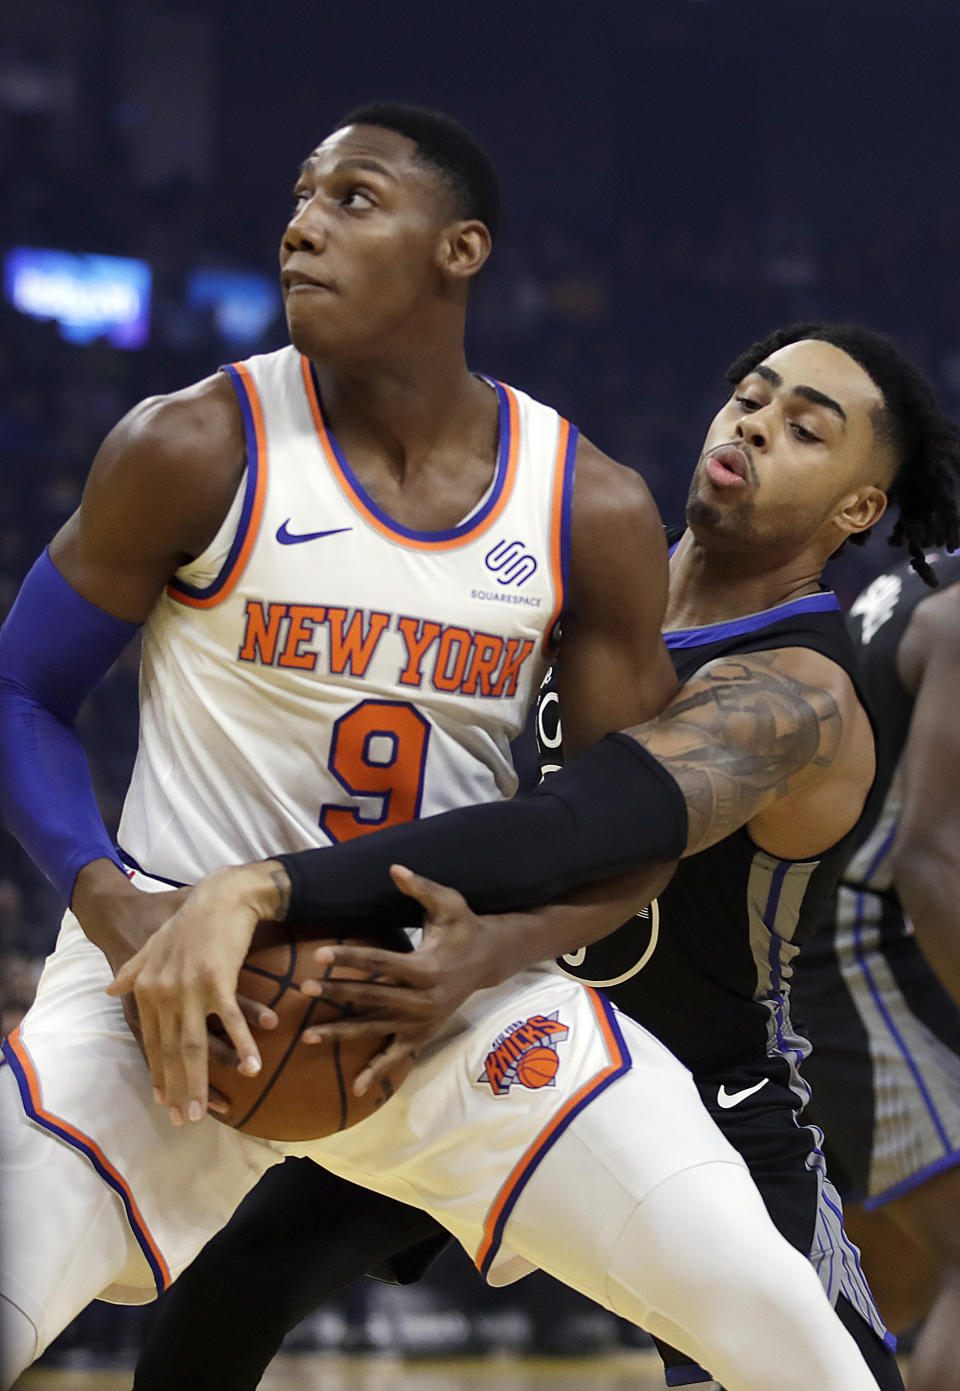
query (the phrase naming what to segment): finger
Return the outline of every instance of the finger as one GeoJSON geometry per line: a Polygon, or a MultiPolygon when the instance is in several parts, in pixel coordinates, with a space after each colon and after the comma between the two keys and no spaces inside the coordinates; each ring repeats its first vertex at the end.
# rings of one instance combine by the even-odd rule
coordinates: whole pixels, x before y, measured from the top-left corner
{"type": "Polygon", "coordinates": [[[249,1025],[268,1030],[276,1028],[279,1023],[279,1016],[271,1007],[242,995],[237,995],[236,1001],[249,1025]]]}
{"type": "Polygon", "coordinates": [[[260,1054],[244,1015],[234,995],[224,995],[216,1006],[214,1011],[218,1016],[239,1057],[238,1070],[242,1075],[249,1077],[255,1076],[260,1072],[262,1064],[260,1054]]]}
{"type": "Polygon", "coordinates": [[[199,1122],[206,1113],[209,1063],[206,1023],[207,1011],[199,1000],[190,995],[184,1003],[182,1014],[178,1056],[174,1061],[173,1070],[176,1081],[173,1094],[169,1099],[172,1103],[172,1109],[179,1109],[189,1122],[199,1122]]]}
{"type": "Polygon", "coordinates": [[[148,1000],[138,998],[137,1003],[140,1020],[141,1046],[150,1070],[154,1101],[160,1104],[165,1103],[164,1076],[160,1032],[156,1013],[148,1000]]]}
{"type": "Polygon", "coordinates": [[[220,1116],[225,1116],[229,1114],[230,1110],[230,1101],[221,1093],[212,1087],[208,1087],[208,1110],[215,1115],[220,1116]]]}
{"type": "Polygon", "coordinates": [[[231,1043],[226,1039],[212,1032],[208,1029],[208,1058],[219,1066],[233,1070],[239,1066],[239,1058],[231,1043]]]}
{"type": "Polygon", "coordinates": [[[409,1040],[405,1041],[395,1039],[378,1052],[355,1078],[352,1090],[357,1097],[363,1096],[373,1087],[379,1084],[384,1090],[388,1098],[393,1092],[393,1085],[390,1076],[391,1071],[416,1055],[416,1048],[409,1040]]]}
{"type": "Polygon", "coordinates": [[[112,996],[119,996],[127,993],[134,989],[143,964],[141,951],[132,956],[116,973],[114,980],[105,989],[105,993],[112,996]]]}
{"type": "Polygon", "coordinates": [[[416,899],[434,920],[444,920],[455,916],[468,907],[462,895],[454,889],[416,874],[404,866],[394,864],[389,871],[398,889],[405,894],[416,899]]]}
{"type": "Polygon", "coordinates": [[[348,943],[329,943],[315,949],[314,957],[318,964],[325,968],[323,979],[328,978],[334,967],[348,967],[362,971],[369,977],[386,976],[401,978],[405,964],[409,962],[412,952],[396,952],[374,946],[348,943]]]}
{"type": "Polygon", "coordinates": [[[326,979],[312,982],[313,989],[308,993],[312,996],[318,996],[330,1004],[376,1014],[398,1011],[414,1018],[419,1018],[426,1004],[424,997],[415,989],[409,986],[387,985],[360,980],[342,979],[326,979]]]}
{"type": "Polygon", "coordinates": [[[155,1006],[150,1002],[150,1012],[154,1015],[157,1039],[155,1047],[158,1056],[160,1071],[159,1090],[169,1110],[171,1122],[179,1127],[184,1121],[184,1110],[182,1102],[182,1067],[179,1053],[180,1035],[180,1017],[161,997],[155,1006]]]}
{"type": "Polygon", "coordinates": [[[410,1027],[410,1021],[387,1016],[381,1018],[368,1016],[358,1018],[353,1016],[320,1025],[311,1025],[300,1034],[300,1041],[307,1044],[323,1044],[361,1038],[380,1038],[394,1035],[401,1029],[410,1027]]]}
{"type": "Polygon", "coordinates": [[[128,994],[122,998],[122,1008],[125,1020],[129,1029],[134,1036],[142,1050],[142,1031],[135,996],[128,994]]]}

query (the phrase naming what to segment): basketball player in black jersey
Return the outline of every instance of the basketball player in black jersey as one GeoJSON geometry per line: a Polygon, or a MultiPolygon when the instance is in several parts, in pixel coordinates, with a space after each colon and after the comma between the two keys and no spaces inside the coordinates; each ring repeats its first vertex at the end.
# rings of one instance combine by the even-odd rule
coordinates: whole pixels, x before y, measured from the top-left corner
{"type": "Polygon", "coordinates": [[[880,576],[854,601],[848,621],[877,728],[878,792],[873,816],[863,816],[829,918],[801,955],[794,983],[796,1007],[815,1044],[805,1073],[813,1089],[812,1117],[826,1130],[830,1173],[843,1194],[846,1223],[862,1251],[865,1269],[886,1319],[896,1332],[926,1318],[911,1357],[911,1391],[957,1391],[960,1386],[960,881],[960,727],[952,712],[960,687],[960,553],[927,555],[941,588],[934,593],[907,567],[880,576]]]}
{"type": "MultiPolygon", "coordinates": [[[[455,813],[339,848],[219,873],[204,883],[122,978],[136,987],[140,1008],[169,1009],[153,992],[156,967],[197,918],[226,945],[220,967],[235,974],[257,917],[281,913],[294,920],[354,912],[402,921],[410,912],[387,876],[391,863],[406,862],[457,885],[478,909],[496,911],[553,896],[578,883],[615,876],[648,861],[658,824],[684,805],[683,866],[645,922],[633,919],[598,946],[623,918],[631,889],[612,891],[604,908],[567,902],[533,913],[485,919],[480,929],[458,894],[398,870],[394,882],[429,908],[426,945],[408,957],[386,959],[392,976],[408,987],[323,988],[367,1013],[348,1027],[395,1036],[383,1053],[414,1046],[473,990],[554,953],[579,977],[603,981],[616,1002],[654,1028],[696,1072],[707,1106],[745,1155],[777,1221],[799,1248],[812,1255],[882,1387],[901,1384],[826,1179],[815,1136],[797,1121],[805,1092],[796,1067],[805,1049],[790,1024],[788,984],[797,945],[831,891],[874,780],[873,736],[835,599],[819,587],[821,566],[845,539],[867,533],[891,496],[901,507],[894,538],[907,542],[921,569],[923,547],[957,532],[951,480],[957,466],[957,441],[910,365],[872,334],[810,325],[778,334],[751,349],[730,371],[735,392],[712,425],[690,491],[687,530],[674,553],[668,641],[686,687],[657,720],[605,742],[518,803],[455,813]]],[[[706,1376],[670,1352],[674,1386],[706,1376]]],[[[217,1241],[214,1264],[229,1253],[229,1228],[217,1241]]],[[[168,1102],[184,1083],[166,1077],[168,1102]]],[[[160,1368],[162,1343],[154,1343],[150,1359],[160,1368]]]]}

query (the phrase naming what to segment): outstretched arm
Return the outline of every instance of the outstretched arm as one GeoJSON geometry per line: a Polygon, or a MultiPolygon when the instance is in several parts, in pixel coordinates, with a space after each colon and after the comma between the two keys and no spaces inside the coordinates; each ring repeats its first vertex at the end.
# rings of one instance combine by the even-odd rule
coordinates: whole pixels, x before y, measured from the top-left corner
{"type": "Polygon", "coordinates": [[[960,1004],[960,724],[952,714],[960,684],[960,584],[956,584],[920,604],[901,642],[898,664],[905,683],[916,695],[903,762],[903,804],[894,855],[894,882],[918,941],[953,1000],[960,1004]]]}
{"type": "MultiPolygon", "coordinates": [[[[826,659],[806,649],[785,649],[708,663],[652,722],[608,738],[552,776],[528,796],[512,802],[461,809],[335,847],[276,857],[291,885],[287,914],[291,921],[374,917],[386,921],[406,921],[410,914],[388,876],[391,863],[409,864],[427,877],[452,884],[480,912],[498,912],[552,899],[575,887],[631,873],[646,865],[694,854],[748,824],[795,818],[821,779],[832,776],[830,808],[818,810],[820,836],[831,817],[838,817],[845,832],[857,817],[872,775],[872,763],[862,761],[865,718],[846,673],[826,659]]],[[[265,879],[270,871],[251,866],[251,877],[265,879]]],[[[820,850],[840,837],[829,833],[820,850]]]]}

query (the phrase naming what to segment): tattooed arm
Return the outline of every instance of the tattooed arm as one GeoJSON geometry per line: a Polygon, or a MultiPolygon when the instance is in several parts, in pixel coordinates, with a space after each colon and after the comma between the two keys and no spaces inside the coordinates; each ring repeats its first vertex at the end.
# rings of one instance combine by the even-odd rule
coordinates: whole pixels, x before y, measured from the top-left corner
{"type": "Polygon", "coordinates": [[[874,775],[873,744],[869,723],[847,675],[837,665],[809,649],[787,648],[716,660],[700,670],[656,719],[629,732],[676,780],[687,804],[688,826],[685,855],[695,854],[746,825],[763,849],[791,858],[817,855],[843,836],[857,820],[874,775]]]}
{"type": "Polygon", "coordinates": [[[494,913],[555,899],[566,891],[695,853],[747,824],[757,844],[777,855],[795,859],[816,856],[844,834],[857,819],[873,775],[872,734],[846,673],[823,657],[803,649],[785,649],[711,663],[652,721],[602,742],[523,799],[453,811],[336,846],[217,872],[199,883],[181,909],[122,970],[108,993],[135,990],[142,1015],[157,1016],[159,1034],[181,1038],[172,1060],[150,1049],[155,1086],[179,1114],[203,1114],[206,1103],[205,1052],[190,1070],[182,1066],[184,1020],[189,1009],[199,1029],[210,1010],[220,1013],[247,1071],[260,1065],[255,1043],[238,1010],[225,1017],[219,1000],[229,1004],[257,919],[289,912],[309,936],[321,936],[320,919],[340,928],[365,916],[381,925],[412,920],[408,893],[429,911],[428,938],[409,958],[377,948],[333,947],[323,959],[324,979],[314,989],[338,1002],[340,990],[364,1016],[349,1028],[395,1034],[394,1050],[414,1048],[468,993],[526,965],[598,939],[612,929],[640,899],[641,887],[621,884],[608,896],[592,893],[526,916],[476,919],[467,904],[494,913]],[[411,990],[402,995],[393,984],[337,985],[329,980],[331,963],[355,964],[359,961],[411,990]],[[404,861],[465,895],[418,876],[390,877],[390,866],[404,861]],[[194,970],[188,958],[201,942],[205,971],[194,970]],[[211,964],[211,941],[220,953],[215,971],[211,964]],[[438,960],[432,928],[442,936],[438,960]]]}

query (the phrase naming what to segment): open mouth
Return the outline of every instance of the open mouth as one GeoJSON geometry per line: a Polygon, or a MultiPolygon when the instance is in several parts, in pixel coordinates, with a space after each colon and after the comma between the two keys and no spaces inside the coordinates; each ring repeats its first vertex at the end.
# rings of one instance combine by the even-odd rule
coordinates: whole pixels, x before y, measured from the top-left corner
{"type": "Polygon", "coordinates": [[[734,445],[725,445],[713,451],[707,458],[705,470],[710,481],[718,488],[736,488],[746,486],[749,470],[748,461],[744,451],[734,445]]]}

